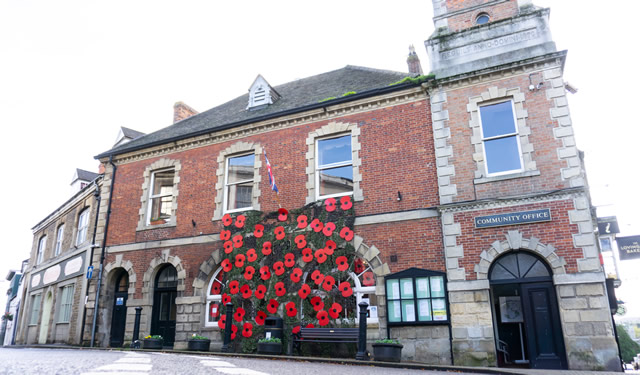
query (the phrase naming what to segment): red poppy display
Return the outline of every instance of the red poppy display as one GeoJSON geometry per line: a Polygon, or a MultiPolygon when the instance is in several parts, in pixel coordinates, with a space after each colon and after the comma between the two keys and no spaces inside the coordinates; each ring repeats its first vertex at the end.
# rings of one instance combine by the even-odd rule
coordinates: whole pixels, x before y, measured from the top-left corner
{"type": "Polygon", "coordinates": [[[333,232],[336,228],[336,226],[333,222],[329,222],[325,224],[323,229],[323,233],[326,237],[330,237],[333,233],[333,232]]]}
{"type": "Polygon", "coordinates": [[[301,288],[298,292],[299,297],[302,299],[306,299],[310,293],[311,292],[311,288],[307,284],[303,284],[301,288]]]}
{"type": "Polygon", "coordinates": [[[292,253],[287,253],[286,255],[285,253],[285,258],[284,265],[289,268],[293,267],[295,264],[295,255],[292,253]]]}
{"type": "Polygon", "coordinates": [[[271,273],[268,266],[262,266],[259,271],[261,276],[261,279],[266,281],[266,280],[270,279],[271,275],[271,273]]]}
{"type": "Polygon", "coordinates": [[[221,329],[225,329],[226,321],[226,315],[222,315],[218,321],[218,327],[221,329]]]}
{"type": "Polygon", "coordinates": [[[233,237],[233,244],[235,248],[239,248],[242,247],[243,243],[243,239],[242,235],[239,234],[233,237]]]}
{"type": "Polygon", "coordinates": [[[294,302],[288,302],[285,306],[287,316],[291,317],[295,317],[297,314],[297,310],[296,306],[294,302]]]}
{"type": "Polygon", "coordinates": [[[328,311],[328,312],[332,319],[337,319],[339,318],[339,314],[341,313],[343,309],[341,305],[339,303],[335,302],[334,302],[328,311]]]}
{"type": "Polygon", "coordinates": [[[301,249],[305,247],[307,243],[306,239],[303,233],[295,237],[294,241],[296,244],[298,249],[301,249]]]}
{"type": "Polygon", "coordinates": [[[267,241],[263,244],[262,252],[264,256],[270,255],[272,251],[272,246],[271,242],[267,241]]]}
{"type": "Polygon", "coordinates": [[[244,254],[237,254],[235,257],[235,265],[237,268],[241,268],[245,265],[244,264],[246,258],[244,254]]]}
{"type": "Polygon", "coordinates": [[[223,305],[225,305],[230,302],[231,302],[231,298],[228,294],[224,293],[223,293],[221,297],[221,298],[223,305]]]}
{"type": "Polygon", "coordinates": [[[354,233],[350,228],[346,227],[344,227],[340,232],[340,237],[346,240],[346,241],[350,241],[353,239],[354,233]]]}
{"type": "Polygon", "coordinates": [[[293,269],[290,275],[290,277],[291,281],[296,282],[294,283],[300,282],[301,276],[303,275],[303,271],[299,268],[297,268],[297,267],[293,269]]]}
{"type": "Polygon", "coordinates": [[[238,293],[239,291],[239,284],[238,280],[234,280],[229,283],[229,287],[230,293],[234,295],[238,293]]]}
{"type": "Polygon", "coordinates": [[[253,292],[248,284],[244,284],[240,289],[240,293],[241,293],[243,298],[246,299],[250,298],[252,296],[253,292]]]}
{"type": "Polygon", "coordinates": [[[308,224],[307,221],[308,219],[306,215],[299,215],[297,218],[297,223],[298,223],[297,227],[300,229],[302,229],[306,228],[308,224]]]}
{"type": "Polygon", "coordinates": [[[244,322],[242,336],[246,338],[248,338],[252,336],[252,334],[253,324],[246,322],[245,324],[244,322]]]}
{"type": "Polygon", "coordinates": [[[322,286],[323,289],[329,292],[333,287],[335,284],[335,279],[331,276],[326,276],[324,279],[322,286]]]}
{"type": "Polygon", "coordinates": [[[315,328],[315,325],[313,323],[309,323],[305,328],[315,328]]]}
{"type": "Polygon", "coordinates": [[[323,310],[321,312],[320,310],[316,316],[318,320],[318,324],[321,326],[325,326],[329,324],[329,320],[327,311],[323,310]]]}
{"type": "Polygon", "coordinates": [[[224,226],[228,226],[232,224],[233,220],[233,219],[230,214],[225,214],[222,218],[222,222],[224,226]]]}
{"type": "Polygon", "coordinates": [[[352,295],[353,293],[353,291],[349,282],[347,281],[345,281],[339,284],[339,289],[341,292],[343,297],[348,297],[352,295]]]}
{"type": "Polygon", "coordinates": [[[256,238],[260,238],[263,236],[264,232],[264,226],[261,224],[256,224],[254,228],[254,235],[256,238]]]}
{"type": "Polygon", "coordinates": [[[324,263],[327,259],[327,254],[323,248],[316,250],[315,255],[316,259],[320,264],[324,263]]]}
{"type": "Polygon", "coordinates": [[[242,321],[245,315],[245,311],[244,308],[240,307],[239,307],[235,310],[233,318],[237,321],[240,322],[242,321]]]}
{"type": "MultiPolygon", "coordinates": [[[[218,295],[221,293],[222,287],[222,286],[220,282],[216,280],[217,281],[214,281],[211,287],[210,292],[211,295],[218,295]]],[[[220,275],[219,273],[218,278],[221,278],[220,275]]]]}
{"type": "Polygon", "coordinates": [[[323,223],[317,218],[313,220],[310,225],[313,230],[317,233],[323,230],[323,223]]]}
{"type": "Polygon", "coordinates": [[[315,285],[320,285],[323,281],[325,276],[318,270],[314,270],[311,275],[312,280],[317,284],[315,285]]]}
{"type": "Polygon", "coordinates": [[[335,211],[336,207],[336,200],[333,198],[329,198],[325,200],[324,205],[325,203],[325,208],[327,212],[331,212],[335,211]]]}
{"type": "Polygon", "coordinates": [[[340,256],[336,258],[335,262],[339,271],[346,271],[349,267],[348,260],[346,256],[340,256]]]}
{"type": "Polygon", "coordinates": [[[282,275],[285,271],[284,265],[283,262],[279,261],[278,261],[274,263],[273,266],[274,273],[278,276],[282,275]]]}
{"type": "Polygon", "coordinates": [[[246,280],[252,280],[253,277],[255,273],[255,268],[252,266],[247,266],[245,269],[244,275],[243,275],[246,280]]]}
{"type": "Polygon", "coordinates": [[[230,254],[233,250],[233,242],[231,241],[228,241],[224,242],[223,246],[225,254],[230,254]]]}
{"type": "Polygon", "coordinates": [[[221,263],[221,265],[223,269],[224,272],[228,272],[232,270],[233,266],[233,265],[229,259],[224,259],[221,263]]]}
{"type": "Polygon", "coordinates": [[[210,314],[209,314],[211,318],[217,318],[220,314],[220,308],[221,308],[220,304],[216,303],[211,303],[210,306],[210,314]]]}
{"type": "Polygon", "coordinates": [[[264,325],[265,321],[265,319],[267,316],[267,314],[266,313],[262,311],[258,311],[256,314],[255,322],[259,325],[264,325]]]}
{"type": "Polygon", "coordinates": [[[253,248],[252,248],[247,251],[247,261],[249,262],[253,262],[257,260],[257,253],[255,249],[253,248]]]}
{"type": "Polygon", "coordinates": [[[276,237],[277,240],[281,240],[284,239],[285,235],[285,231],[283,227],[281,226],[279,226],[274,229],[274,233],[276,237]]]}
{"type": "Polygon", "coordinates": [[[324,302],[323,302],[321,297],[319,296],[315,296],[311,298],[310,302],[313,307],[313,308],[315,311],[319,311],[323,309],[324,307],[324,302]]]}
{"type": "Polygon", "coordinates": [[[244,215],[240,215],[236,217],[235,226],[238,228],[243,228],[245,223],[245,219],[246,219],[244,215]]]}
{"type": "Polygon", "coordinates": [[[302,260],[307,263],[313,260],[313,252],[311,248],[306,248],[302,250],[302,260]]]}
{"type": "Polygon", "coordinates": [[[279,303],[277,300],[273,299],[271,299],[268,304],[267,309],[270,312],[268,313],[274,314],[276,313],[279,305],[279,303]]]}
{"type": "Polygon", "coordinates": [[[220,233],[220,238],[222,241],[226,241],[230,239],[231,237],[231,231],[229,230],[222,230],[220,233]]]}
{"type": "Polygon", "coordinates": [[[301,329],[301,326],[296,326],[292,329],[292,333],[295,334],[299,334],[301,329]]]}
{"type": "Polygon", "coordinates": [[[288,210],[284,208],[279,208],[278,211],[278,220],[281,221],[286,221],[288,216],[288,210]]]}
{"type": "Polygon", "coordinates": [[[347,211],[348,210],[352,207],[352,203],[351,198],[350,196],[344,196],[340,198],[341,209],[347,211]]]}
{"type": "Polygon", "coordinates": [[[362,284],[365,286],[371,286],[375,285],[375,280],[373,272],[369,271],[363,274],[363,279],[362,284]]]}
{"type": "Polygon", "coordinates": [[[256,288],[255,293],[254,293],[256,298],[259,299],[263,299],[267,290],[266,286],[264,285],[258,285],[256,288]]]}
{"type": "Polygon", "coordinates": [[[238,327],[236,325],[232,324],[231,329],[232,333],[231,334],[231,340],[233,340],[235,339],[237,335],[238,327]]]}
{"type": "Polygon", "coordinates": [[[354,269],[355,273],[359,275],[361,273],[365,270],[365,267],[363,262],[362,259],[358,258],[356,258],[354,264],[354,269]]]}
{"type": "Polygon", "coordinates": [[[286,294],[286,290],[285,286],[283,282],[277,282],[274,287],[275,290],[275,294],[280,297],[284,296],[286,294]]]}
{"type": "Polygon", "coordinates": [[[333,255],[334,251],[337,247],[336,243],[332,240],[327,240],[325,244],[325,248],[324,249],[326,254],[330,256],[333,255]]]}

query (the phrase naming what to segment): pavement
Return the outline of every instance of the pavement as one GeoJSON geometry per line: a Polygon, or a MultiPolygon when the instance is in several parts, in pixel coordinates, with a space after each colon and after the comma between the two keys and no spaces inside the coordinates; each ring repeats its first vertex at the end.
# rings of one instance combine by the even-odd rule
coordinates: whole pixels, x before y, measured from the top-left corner
{"type": "MultiPolygon", "coordinates": [[[[150,352],[154,351],[158,352],[207,356],[249,358],[272,359],[321,363],[330,363],[351,365],[384,367],[449,372],[504,375],[621,375],[622,371],[618,372],[598,371],[533,369],[481,367],[435,365],[413,362],[390,362],[366,361],[344,358],[312,357],[307,357],[280,355],[276,357],[269,355],[238,353],[208,352],[197,352],[182,350],[165,349],[161,350],[106,348],[93,348],[65,345],[16,345],[11,348],[35,348],[92,350],[129,351],[150,352]]],[[[624,374],[640,374],[639,370],[626,370],[624,374]]]]}

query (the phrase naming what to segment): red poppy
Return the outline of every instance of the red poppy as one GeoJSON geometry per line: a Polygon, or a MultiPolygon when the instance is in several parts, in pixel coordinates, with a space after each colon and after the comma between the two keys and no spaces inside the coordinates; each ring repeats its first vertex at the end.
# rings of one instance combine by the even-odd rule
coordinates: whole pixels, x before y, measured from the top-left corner
{"type": "Polygon", "coordinates": [[[229,287],[230,293],[235,295],[236,294],[239,292],[239,284],[238,280],[234,280],[229,283],[229,287]]]}
{"type": "Polygon", "coordinates": [[[305,328],[315,328],[315,325],[313,323],[309,323],[305,328]]]}
{"type": "Polygon", "coordinates": [[[252,280],[253,277],[255,273],[255,268],[252,266],[247,266],[245,269],[244,275],[243,275],[246,280],[252,280]]]}
{"type": "Polygon", "coordinates": [[[323,223],[317,218],[313,220],[310,225],[311,227],[316,233],[322,231],[323,229],[323,223]]]}
{"type": "Polygon", "coordinates": [[[346,240],[346,241],[350,241],[353,239],[354,233],[350,228],[346,227],[344,227],[340,232],[340,237],[346,240]]]}
{"type": "Polygon", "coordinates": [[[350,196],[342,196],[340,200],[341,205],[341,209],[346,211],[352,207],[352,202],[350,196]]]}
{"type": "Polygon", "coordinates": [[[340,256],[336,258],[335,262],[339,271],[346,271],[349,267],[348,260],[346,256],[340,256]]]}
{"type": "Polygon", "coordinates": [[[218,325],[220,329],[225,329],[226,323],[226,315],[222,315],[218,321],[218,325]]]}
{"type": "Polygon", "coordinates": [[[303,284],[301,288],[298,292],[299,297],[302,299],[306,299],[310,293],[311,291],[309,285],[305,284],[303,284]]]}
{"type": "Polygon", "coordinates": [[[252,248],[247,251],[247,260],[248,262],[252,262],[256,261],[257,257],[257,254],[254,248],[252,248]]]}
{"type": "Polygon", "coordinates": [[[210,308],[210,317],[213,318],[217,318],[220,314],[220,305],[217,303],[211,303],[210,308]]]}
{"type": "Polygon", "coordinates": [[[277,240],[281,240],[284,239],[285,235],[285,231],[283,227],[279,226],[274,229],[274,233],[276,237],[277,240]]]}
{"type": "Polygon", "coordinates": [[[306,228],[308,224],[307,221],[308,220],[306,215],[299,215],[297,218],[297,223],[299,224],[296,226],[300,229],[302,229],[306,228]]]}
{"type": "Polygon", "coordinates": [[[322,264],[323,263],[327,260],[327,254],[323,248],[316,250],[315,254],[316,260],[317,258],[318,263],[322,264]]]}
{"type": "Polygon", "coordinates": [[[259,271],[261,276],[261,279],[266,281],[267,280],[271,277],[271,274],[268,266],[262,266],[259,271]]]}
{"type": "Polygon", "coordinates": [[[256,314],[255,322],[259,325],[264,325],[265,319],[267,316],[267,314],[266,313],[262,311],[258,311],[256,314]]]}
{"type": "Polygon", "coordinates": [[[231,241],[228,241],[224,242],[223,246],[225,254],[230,254],[233,250],[233,242],[231,241]]]}
{"type": "Polygon", "coordinates": [[[331,212],[335,211],[336,207],[336,200],[333,198],[329,198],[325,200],[324,204],[327,212],[331,212]]]}
{"type": "Polygon", "coordinates": [[[275,314],[277,311],[279,304],[279,303],[277,300],[273,299],[271,299],[268,304],[267,309],[271,314],[275,314]]]}
{"type": "Polygon", "coordinates": [[[243,254],[237,254],[235,257],[235,266],[238,268],[242,268],[244,265],[245,259],[245,255],[243,254]]]}
{"type": "Polygon", "coordinates": [[[279,261],[278,261],[274,263],[273,266],[274,273],[278,276],[282,275],[285,271],[284,265],[283,262],[279,261]]]}
{"type": "Polygon", "coordinates": [[[327,311],[323,310],[321,312],[320,310],[316,316],[318,320],[318,324],[321,326],[325,326],[329,324],[328,314],[327,311]]]}
{"type": "Polygon", "coordinates": [[[222,222],[224,226],[228,226],[232,224],[233,220],[233,219],[230,214],[225,214],[222,218],[222,222]]]}
{"type": "Polygon", "coordinates": [[[365,269],[362,259],[358,258],[356,258],[354,264],[354,270],[356,274],[358,274],[362,273],[365,269]]]}
{"type": "Polygon", "coordinates": [[[348,297],[352,295],[353,293],[353,291],[349,282],[347,281],[345,281],[339,284],[339,289],[341,292],[343,297],[348,297]]]}
{"type": "Polygon", "coordinates": [[[286,293],[286,289],[284,283],[285,282],[277,282],[274,287],[276,295],[280,297],[284,296],[286,293]]]}
{"type": "Polygon", "coordinates": [[[325,244],[325,248],[324,249],[326,254],[330,256],[333,255],[334,251],[337,247],[336,243],[332,240],[327,240],[325,244]]]}
{"type": "Polygon", "coordinates": [[[328,312],[332,319],[338,319],[340,312],[342,312],[343,309],[341,305],[336,302],[334,302],[328,312]]]}
{"type": "Polygon", "coordinates": [[[229,230],[222,230],[220,233],[220,238],[222,241],[226,241],[230,239],[231,237],[231,231],[229,230]]]}
{"type": "Polygon", "coordinates": [[[231,328],[232,333],[231,334],[231,340],[233,340],[235,339],[237,334],[238,328],[236,325],[232,325],[231,328]]]}
{"type": "Polygon", "coordinates": [[[238,228],[243,228],[245,223],[245,219],[246,219],[244,215],[240,215],[236,217],[236,219],[235,226],[238,228]]]}
{"type": "Polygon", "coordinates": [[[312,249],[308,248],[306,248],[302,250],[302,260],[305,262],[309,262],[313,260],[313,254],[312,249]]]}
{"type": "Polygon", "coordinates": [[[293,269],[290,275],[291,282],[292,281],[296,283],[299,282],[301,277],[303,273],[301,269],[297,267],[293,269]]]}
{"type": "Polygon", "coordinates": [[[324,307],[324,302],[323,302],[321,297],[319,296],[315,296],[311,298],[310,302],[313,307],[315,311],[319,311],[323,309],[324,307]]]}
{"type": "Polygon", "coordinates": [[[296,236],[294,240],[299,250],[305,247],[307,243],[306,239],[304,235],[305,234],[301,234],[297,236],[296,236]]]}
{"type": "Polygon", "coordinates": [[[263,299],[267,290],[266,286],[264,285],[258,285],[256,288],[255,293],[254,293],[256,298],[259,299],[263,299]]]}
{"type": "Polygon", "coordinates": [[[220,294],[221,290],[221,284],[217,281],[215,281],[212,285],[210,292],[210,294],[215,295],[216,295],[220,294]]]}
{"type": "Polygon", "coordinates": [[[286,221],[288,216],[288,210],[287,210],[284,208],[279,208],[278,211],[278,220],[281,221],[286,221]]]}
{"type": "Polygon", "coordinates": [[[288,302],[285,306],[287,316],[291,317],[295,317],[297,314],[297,310],[296,306],[294,302],[288,302]]]}
{"type": "Polygon", "coordinates": [[[363,280],[362,284],[365,286],[371,286],[375,285],[375,280],[373,272],[369,271],[367,272],[365,272],[363,276],[363,280]]]}
{"type": "Polygon", "coordinates": [[[292,331],[293,334],[299,334],[301,329],[301,326],[297,326],[293,328],[292,331]]]}
{"type": "Polygon", "coordinates": [[[248,338],[252,336],[252,332],[253,324],[246,322],[245,324],[244,322],[242,336],[246,338],[248,338]]]}
{"type": "Polygon", "coordinates": [[[235,310],[233,318],[237,321],[240,322],[242,321],[245,315],[245,310],[241,307],[240,307],[235,310]]]}
{"type": "Polygon", "coordinates": [[[323,229],[323,233],[326,237],[330,237],[333,233],[333,232],[336,228],[335,224],[333,222],[329,222],[325,224],[323,229]]]}
{"type": "Polygon", "coordinates": [[[260,224],[256,224],[254,228],[254,235],[256,238],[260,238],[263,236],[264,230],[264,226],[260,224]]]}
{"type": "Polygon", "coordinates": [[[325,276],[318,270],[314,270],[312,273],[311,277],[312,279],[316,284],[316,285],[320,285],[323,281],[325,276]]]}
{"type": "Polygon", "coordinates": [[[322,284],[323,289],[324,289],[329,292],[333,287],[335,284],[335,279],[331,276],[326,276],[324,279],[323,286],[322,284]]]}
{"type": "Polygon", "coordinates": [[[270,255],[272,251],[272,247],[271,242],[268,241],[263,244],[262,252],[264,256],[270,255]]]}
{"type": "Polygon", "coordinates": [[[239,248],[242,247],[243,243],[243,239],[242,235],[239,234],[233,237],[233,244],[235,248],[239,248]]]}
{"type": "Polygon", "coordinates": [[[223,305],[225,305],[230,302],[231,302],[231,298],[228,294],[224,293],[223,293],[221,297],[223,305]]]}
{"type": "Polygon", "coordinates": [[[289,268],[293,267],[295,264],[295,255],[292,253],[287,253],[285,256],[285,258],[284,265],[289,268]]]}
{"type": "Polygon", "coordinates": [[[243,299],[247,299],[251,297],[253,293],[249,285],[245,284],[240,288],[241,295],[242,294],[243,299]]]}
{"type": "Polygon", "coordinates": [[[233,265],[229,259],[224,259],[221,263],[221,265],[223,269],[224,272],[228,272],[232,270],[233,266],[233,265]]]}

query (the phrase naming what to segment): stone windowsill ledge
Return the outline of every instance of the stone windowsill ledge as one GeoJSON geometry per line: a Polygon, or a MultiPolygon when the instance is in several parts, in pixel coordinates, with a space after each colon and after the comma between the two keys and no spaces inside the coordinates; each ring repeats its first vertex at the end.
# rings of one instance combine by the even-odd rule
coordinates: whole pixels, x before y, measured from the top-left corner
{"type": "Polygon", "coordinates": [[[483,177],[474,179],[474,184],[481,184],[494,182],[507,180],[512,179],[537,176],[541,174],[539,170],[530,170],[532,171],[527,171],[510,174],[497,176],[487,177],[483,177]]]}

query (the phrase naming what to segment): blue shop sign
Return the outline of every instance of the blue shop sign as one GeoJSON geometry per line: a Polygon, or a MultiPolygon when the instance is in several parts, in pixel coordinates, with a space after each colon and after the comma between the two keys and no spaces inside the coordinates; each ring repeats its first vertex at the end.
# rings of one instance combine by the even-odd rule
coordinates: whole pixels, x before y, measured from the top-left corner
{"type": "Polygon", "coordinates": [[[503,214],[484,216],[474,217],[475,228],[484,228],[529,223],[551,221],[550,209],[541,209],[539,210],[523,211],[503,214]]]}

